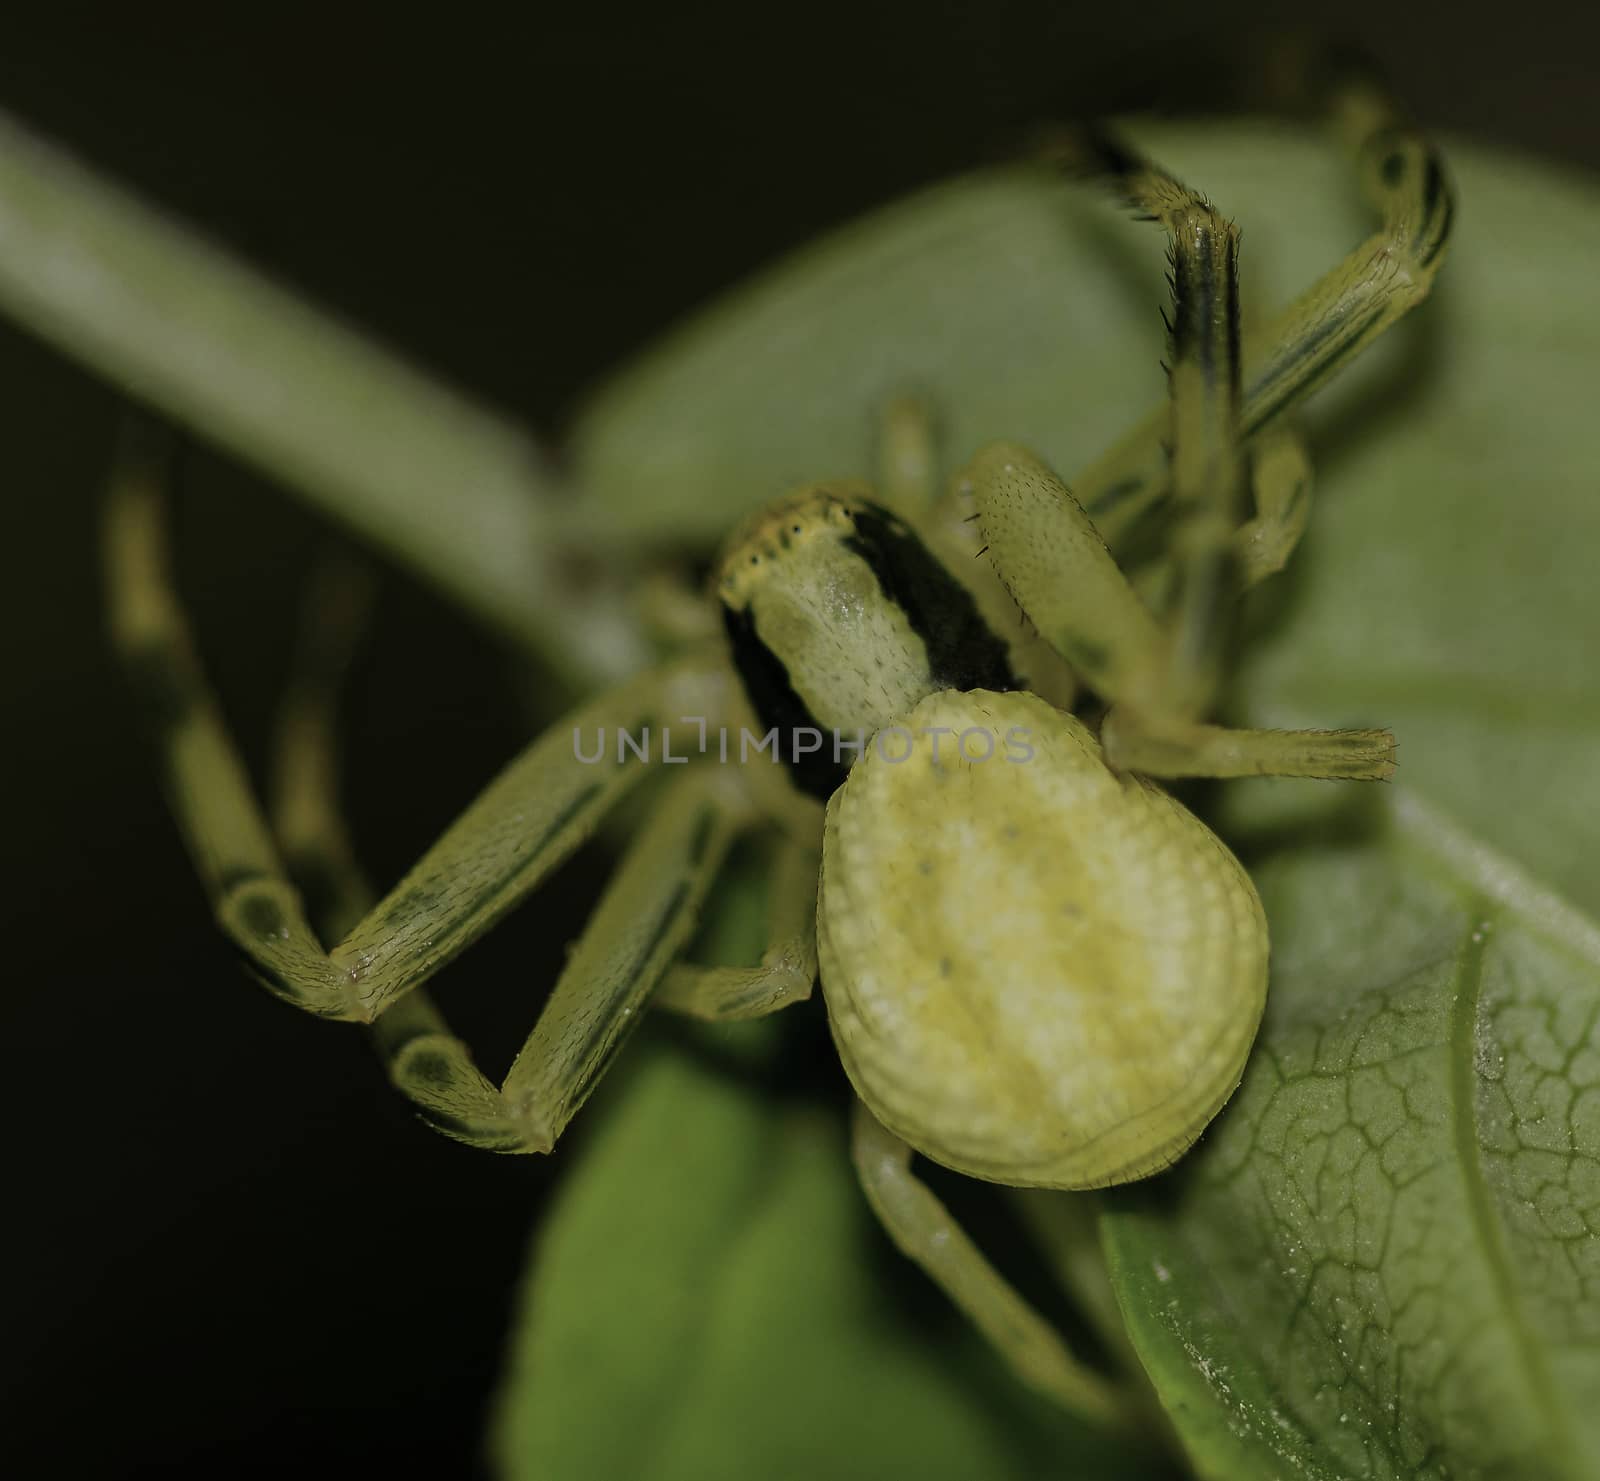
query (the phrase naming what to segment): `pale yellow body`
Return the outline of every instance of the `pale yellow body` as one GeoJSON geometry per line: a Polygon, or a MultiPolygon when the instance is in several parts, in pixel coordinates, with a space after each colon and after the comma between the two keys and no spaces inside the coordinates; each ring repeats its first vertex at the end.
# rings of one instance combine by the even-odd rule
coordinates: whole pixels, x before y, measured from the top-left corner
{"type": "Polygon", "coordinates": [[[969,1175],[1013,1185],[1082,1188],[1126,1181],[1167,1165],[1188,1148],[1237,1085],[1265,1003],[1268,935],[1256,891],[1232,854],[1195,816],[1152,783],[1109,771],[1087,727],[1029,693],[935,693],[903,721],[915,743],[870,749],[829,804],[819,900],[818,942],[822,986],[838,1051],[857,1092],[880,1121],[924,1155],[969,1175]]]}

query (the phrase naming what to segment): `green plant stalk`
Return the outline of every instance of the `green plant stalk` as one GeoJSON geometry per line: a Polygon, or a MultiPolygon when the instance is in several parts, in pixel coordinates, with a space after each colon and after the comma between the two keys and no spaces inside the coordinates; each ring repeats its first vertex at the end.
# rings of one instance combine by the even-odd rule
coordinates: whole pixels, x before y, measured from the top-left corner
{"type": "Polygon", "coordinates": [[[443,385],[381,345],[314,307],[0,114],[0,311],[138,400],[272,477],[436,586],[502,635],[541,654],[569,674],[591,680],[628,671],[643,655],[611,592],[581,587],[562,574],[562,557],[577,537],[564,493],[535,441],[522,429],[443,385]]]}

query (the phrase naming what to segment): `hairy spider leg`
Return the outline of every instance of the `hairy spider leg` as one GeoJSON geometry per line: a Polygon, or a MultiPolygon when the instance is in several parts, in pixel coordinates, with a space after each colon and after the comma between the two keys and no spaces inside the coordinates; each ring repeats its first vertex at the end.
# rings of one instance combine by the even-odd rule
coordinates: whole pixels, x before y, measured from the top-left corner
{"type": "MultiPolygon", "coordinates": [[[[1086,135],[1100,173],[1115,180],[1128,206],[1168,231],[1173,305],[1168,322],[1169,360],[1171,506],[1167,523],[1172,583],[1164,604],[1170,631],[1163,664],[1144,677],[1163,717],[1192,721],[1212,707],[1218,685],[1233,599],[1238,592],[1282,567],[1309,518],[1310,462],[1286,416],[1263,433],[1254,450],[1255,517],[1245,520],[1242,465],[1249,455],[1241,440],[1241,346],[1237,228],[1204,197],[1104,133],[1086,135]]],[[[1112,729],[1126,741],[1131,730],[1125,723],[1112,729]]]]}
{"type": "MultiPolygon", "coordinates": [[[[1444,261],[1454,217],[1454,197],[1440,152],[1426,136],[1409,125],[1371,68],[1355,58],[1329,62],[1323,87],[1324,109],[1354,160],[1364,194],[1380,216],[1379,228],[1289,306],[1244,337],[1239,431],[1249,443],[1426,298],[1444,261]]],[[[1120,441],[1072,480],[1077,495],[1112,548],[1123,554],[1139,544],[1172,496],[1175,465],[1169,465],[1165,446],[1172,415],[1165,404],[1151,412],[1120,441]]],[[[1081,148],[1081,136],[1068,135],[1065,150],[1068,168],[1094,167],[1094,152],[1081,148]]]]}
{"type": "Polygon", "coordinates": [[[1169,607],[1170,633],[1159,672],[1144,676],[1166,715],[1190,720],[1210,707],[1220,671],[1222,618],[1236,586],[1233,535],[1242,523],[1240,321],[1238,275],[1239,230],[1202,195],[1098,129],[1084,134],[1096,172],[1114,181],[1126,204],[1143,219],[1158,223],[1168,232],[1172,310],[1166,320],[1169,334],[1169,429],[1171,503],[1168,537],[1175,583],[1169,607]]]}

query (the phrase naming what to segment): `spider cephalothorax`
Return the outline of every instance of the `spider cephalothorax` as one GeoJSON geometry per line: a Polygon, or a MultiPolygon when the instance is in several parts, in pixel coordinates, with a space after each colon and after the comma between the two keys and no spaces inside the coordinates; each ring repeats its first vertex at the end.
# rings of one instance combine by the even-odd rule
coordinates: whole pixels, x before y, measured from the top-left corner
{"type": "Polygon", "coordinates": [[[844,779],[847,766],[834,759],[833,736],[855,738],[849,755],[859,755],[861,740],[894,723],[922,698],[941,689],[1017,688],[1005,642],[986,624],[971,594],[932,553],[905,520],[863,496],[830,486],[799,491],[758,514],[730,541],[716,586],[732,658],[758,719],[788,741],[807,729],[829,735],[828,747],[797,755],[791,743],[785,752],[798,784],[824,801],[844,779]]]}

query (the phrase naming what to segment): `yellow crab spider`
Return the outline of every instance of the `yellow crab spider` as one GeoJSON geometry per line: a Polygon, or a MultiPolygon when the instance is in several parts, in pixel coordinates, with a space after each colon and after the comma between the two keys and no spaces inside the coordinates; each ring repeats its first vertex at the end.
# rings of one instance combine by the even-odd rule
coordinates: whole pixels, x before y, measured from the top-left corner
{"type": "Polygon", "coordinates": [[[1027,450],[999,443],[977,452],[942,497],[927,416],[911,401],[885,411],[880,487],[817,483],[760,510],[726,544],[711,584],[723,631],[588,702],[514,760],[385,898],[370,906],[349,865],[331,802],[328,673],[298,688],[284,736],[282,806],[269,826],[198,666],[167,568],[160,469],[136,456],[120,467],[108,505],[107,550],[113,635],[158,724],[172,804],[223,929],[267,988],[316,1014],[371,1024],[395,1084],[448,1136],[501,1152],[549,1152],[646,1004],[715,1020],[758,1016],[807,998],[819,976],[836,1047],[857,1097],[855,1160],[869,1200],[896,1242],[926,1268],[1028,1380],[1077,1408],[1104,1412],[1114,1400],[987,1262],[912,1171],[913,1154],[1003,1185],[1079,1190],[1130,1180],[1167,1166],[1191,1145],[1237,1085],[1264,1006],[1269,938],[1254,886],[1224,844],[1151,778],[1253,775],[1381,780],[1393,769],[1387,731],[1260,731],[1209,724],[1226,610],[1241,589],[1281,566],[1305,524],[1306,464],[1283,414],[1425,294],[1442,259],[1453,207],[1438,156],[1359,78],[1339,95],[1382,229],[1243,348],[1237,297],[1238,231],[1201,196],[1101,132],[1074,136],[1072,164],[1104,177],[1170,235],[1173,266],[1169,405],[1077,481],[1082,500],[1027,450]],[[628,790],[654,776],[661,790],[578,940],[527,1042],[497,1087],[417,988],[538,885],[628,790]],[[680,959],[733,838],[763,828],[779,837],[767,952],[749,969],[704,969],[680,959]],[[1101,535],[1153,516],[1164,529],[1170,579],[1156,608],[1134,590],[1101,535]],[[336,881],[323,946],[283,858],[336,881]]]}

